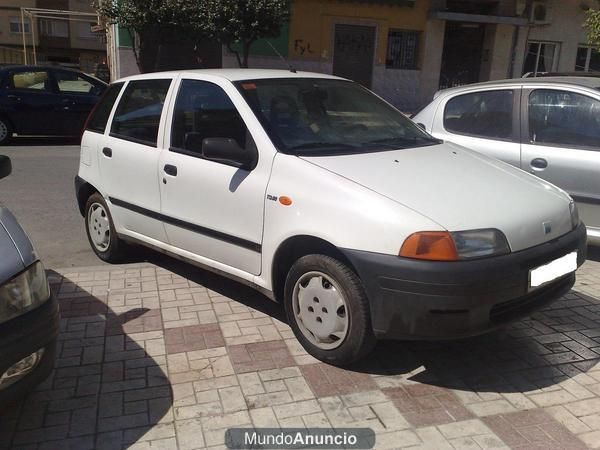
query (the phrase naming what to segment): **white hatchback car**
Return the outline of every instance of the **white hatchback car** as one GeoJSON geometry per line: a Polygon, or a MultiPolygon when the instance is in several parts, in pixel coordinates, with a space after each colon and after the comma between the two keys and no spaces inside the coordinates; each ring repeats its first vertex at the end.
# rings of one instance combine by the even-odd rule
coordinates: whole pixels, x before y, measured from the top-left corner
{"type": "Polygon", "coordinates": [[[496,158],[529,172],[566,190],[576,200],[582,220],[587,224],[589,241],[600,245],[600,78],[564,76],[560,77],[526,78],[488,82],[462,86],[438,92],[432,102],[412,119],[434,136],[466,147],[496,158]]]}
{"type": "Polygon", "coordinates": [[[366,355],[378,338],[446,339],[480,334],[518,318],[566,293],[574,283],[576,269],[586,257],[586,232],[571,198],[564,191],[506,164],[431,137],[389,105],[356,83],[331,76],[301,72],[237,69],[144,74],[113,83],[89,119],[83,138],[76,194],[92,248],[103,261],[118,261],[128,241],[145,245],[251,285],[284,304],[291,327],[306,350],[321,360],[342,366],[366,355]]]}

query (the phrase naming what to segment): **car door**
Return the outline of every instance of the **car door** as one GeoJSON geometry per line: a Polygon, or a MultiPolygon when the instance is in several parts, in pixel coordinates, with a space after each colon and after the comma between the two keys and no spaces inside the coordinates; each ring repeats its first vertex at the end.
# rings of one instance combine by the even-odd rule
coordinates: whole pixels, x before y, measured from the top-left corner
{"type": "Polygon", "coordinates": [[[433,136],[452,142],[519,167],[520,163],[519,124],[519,88],[498,88],[459,93],[442,100],[433,124],[433,136]]]}
{"type": "Polygon", "coordinates": [[[230,165],[226,161],[218,162],[203,158],[202,143],[207,138],[231,138],[240,146],[248,151],[256,151],[256,136],[262,129],[250,109],[230,82],[218,80],[182,79],[179,86],[170,121],[172,125],[161,159],[159,171],[162,205],[162,213],[169,241],[181,253],[216,267],[221,264],[255,275],[261,274],[261,249],[265,195],[274,153],[268,155],[266,149],[260,154],[256,168],[249,170],[230,165]]]}
{"type": "Polygon", "coordinates": [[[60,98],[62,107],[58,113],[61,117],[61,134],[68,136],[74,136],[80,133],[90,112],[98,100],[99,96],[104,92],[106,86],[100,82],[84,75],[73,71],[59,70],[52,70],[60,98]]]}
{"type": "Polygon", "coordinates": [[[60,122],[55,114],[59,106],[54,83],[48,70],[32,68],[10,70],[3,87],[5,91],[3,96],[5,104],[4,109],[14,128],[14,132],[23,135],[59,135],[60,122]]]}
{"type": "Polygon", "coordinates": [[[539,86],[535,88],[524,89],[522,94],[523,116],[522,168],[562,188],[571,194],[578,204],[580,216],[587,226],[597,228],[600,234],[600,95],[582,90],[539,86]]]}
{"type": "Polygon", "coordinates": [[[109,199],[112,214],[117,227],[117,231],[150,243],[154,240],[164,244],[167,240],[163,224],[160,218],[160,193],[157,177],[158,163],[160,154],[159,141],[160,125],[164,115],[164,106],[168,99],[172,77],[166,76],[155,79],[130,80],[123,89],[110,121],[109,132],[103,136],[99,146],[99,163],[102,194],[109,199]]]}

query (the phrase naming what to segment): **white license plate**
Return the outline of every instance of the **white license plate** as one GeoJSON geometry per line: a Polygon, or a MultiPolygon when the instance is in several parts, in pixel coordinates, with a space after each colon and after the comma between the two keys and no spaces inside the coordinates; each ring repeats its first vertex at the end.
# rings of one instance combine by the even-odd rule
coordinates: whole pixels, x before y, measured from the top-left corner
{"type": "Polygon", "coordinates": [[[530,271],[530,287],[533,288],[541,286],[545,284],[569,273],[574,272],[577,268],[577,252],[572,252],[545,265],[539,267],[530,271]]]}

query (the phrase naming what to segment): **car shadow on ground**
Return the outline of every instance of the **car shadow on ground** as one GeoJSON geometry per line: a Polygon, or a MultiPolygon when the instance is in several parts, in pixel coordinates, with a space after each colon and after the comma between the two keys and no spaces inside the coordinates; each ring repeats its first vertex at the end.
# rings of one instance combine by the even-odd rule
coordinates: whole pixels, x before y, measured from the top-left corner
{"type": "Polygon", "coordinates": [[[95,296],[75,282],[50,269],[48,275],[53,292],[58,296],[61,312],[61,330],[58,343],[56,365],[51,375],[25,398],[0,410],[0,448],[10,448],[44,443],[45,448],[104,449],[125,448],[136,442],[170,412],[174,400],[163,354],[161,364],[145,351],[143,333],[163,332],[159,312],[142,308],[124,308],[120,314],[108,307],[107,295],[95,296]]]}
{"type": "MultiPolygon", "coordinates": [[[[600,299],[572,289],[566,296],[528,318],[515,322],[500,330],[489,334],[461,340],[428,342],[422,341],[380,341],[372,354],[362,362],[347,368],[352,371],[376,375],[402,375],[412,381],[441,387],[474,392],[492,392],[519,393],[552,387],[563,381],[586,372],[600,362],[600,299]]],[[[269,315],[283,323],[287,323],[283,307],[249,287],[175,259],[147,249],[137,249],[136,262],[147,261],[177,274],[231,299],[269,315]]]]}
{"type": "Polygon", "coordinates": [[[588,246],[588,260],[594,261],[596,262],[600,262],[600,245],[593,246],[589,245],[591,246],[588,246]]]}

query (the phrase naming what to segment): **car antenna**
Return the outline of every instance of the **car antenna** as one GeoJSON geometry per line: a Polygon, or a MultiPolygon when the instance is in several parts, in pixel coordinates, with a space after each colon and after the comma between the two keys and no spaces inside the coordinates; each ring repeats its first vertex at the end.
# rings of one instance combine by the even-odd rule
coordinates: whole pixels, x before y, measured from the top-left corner
{"type": "Polygon", "coordinates": [[[273,46],[269,40],[266,40],[267,43],[272,49],[287,66],[290,71],[290,72],[294,73],[298,72],[296,70],[277,49],[273,46]]]}

